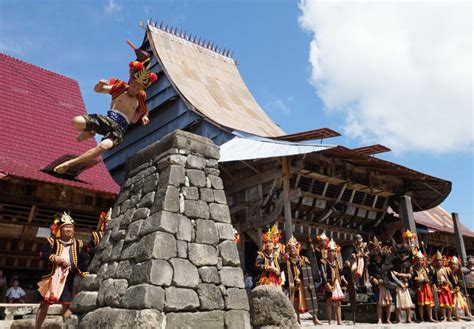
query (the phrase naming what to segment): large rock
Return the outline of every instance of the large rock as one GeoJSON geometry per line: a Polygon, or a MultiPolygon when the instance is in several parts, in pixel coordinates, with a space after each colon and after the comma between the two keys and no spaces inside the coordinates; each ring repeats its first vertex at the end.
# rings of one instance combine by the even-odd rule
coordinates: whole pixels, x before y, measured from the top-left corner
{"type": "Polygon", "coordinates": [[[176,241],[173,235],[168,233],[162,232],[157,231],[144,237],[140,241],[139,251],[136,257],[137,262],[140,262],[148,260],[152,258],[155,259],[164,259],[166,260],[177,256],[177,250],[176,241]]]}
{"type": "Polygon", "coordinates": [[[141,236],[143,236],[156,231],[162,231],[174,234],[178,231],[178,227],[179,219],[180,215],[172,213],[165,211],[161,211],[156,213],[151,216],[145,221],[141,227],[139,234],[141,236]]]}
{"type": "Polygon", "coordinates": [[[149,261],[135,265],[132,270],[132,274],[129,281],[133,284],[144,283],[149,283],[155,285],[167,286],[171,285],[173,274],[173,268],[167,261],[163,260],[149,260],[149,261]]]}
{"type": "Polygon", "coordinates": [[[249,310],[249,304],[248,297],[247,293],[245,289],[233,288],[228,288],[226,291],[227,294],[225,298],[226,309],[233,310],[231,309],[249,310]]]}
{"type": "Polygon", "coordinates": [[[147,284],[140,284],[135,286],[130,287],[126,292],[123,298],[123,307],[131,309],[156,309],[162,311],[164,306],[165,296],[164,289],[162,288],[147,284]]]}
{"type": "Polygon", "coordinates": [[[218,246],[218,247],[221,258],[224,266],[228,265],[233,266],[239,266],[240,264],[240,257],[238,252],[237,245],[234,241],[228,240],[223,242],[218,246]]]}
{"type": "Polygon", "coordinates": [[[251,329],[249,313],[247,311],[235,310],[230,310],[232,311],[227,311],[225,314],[225,323],[226,329],[251,329]]]}
{"type": "Polygon", "coordinates": [[[262,285],[253,289],[249,297],[250,309],[250,316],[251,324],[255,327],[273,326],[277,328],[300,328],[295,311],[289,300],[281,290],[275,287],[268,285],[262,285]]]}
{"type": "Polygon", "coordinates": [[[224,311],[211,311],[209,312],[183,313],[171,313],[167,314],[166,319],[166,329],[189,329],[194,328],[198,329],[202,328],[209,329],[224,329],[224,311]]]}
{"type": "Polygon", "coordinates": [[[203,266],[198,269],[199,274],[201,279],[203,283],[209,283],[220,284],[220,277],[217,268],[212,266],[203,266]]]}
{"type": "Polygon", "coordinates": [[[166,294],[166,298],[165,311],[177,311],[192,310],[197,309],[200,305],[199,299],[197,293],[193,290],[184,288],[168,287],[165,292],[166,294]]]}
{"type": "Polygon", "coordinates": [[[197,219],[196,222],[196,237],[195,241],[198,243],[202,243],[209,244],[213,245],[219,243],[219,237],[217,228],[215,222],[211,220],[207,220],[197,219]]]}
{"type": "MultiPolygon", "coordinates": [[[[207,203],[205,201],[201,200],[185,200],[184,203],[184,214],[188,217],[193,219],[196,218],[208,219],[209,217],[209,207],[207,203]]],[[[178,208],[179,206],[179,200],[178,202],[178,208]]]]}
{"type": "Polygon", "coordinates": [[[99,305],[117,306],[117,307],[121,305],[121,300],[126,291],[128,287],[128,282],[124,279],[118,279],[116,280],[112,279],[108,279],[103,282],[98,293],[97,300],[99,305]]]}
{"type": "Polygon", "coordinates": [[[75,297],[71,306],[71,311],[75,313],[84,313],[92,311],[97,308],[97,298],[98,292],[84,291],[80,291],[75,297]]]}
{"type": "Polygon", "coordinates": [[[231,219],[229,209],[227,205],[220,204],[216,203],[211,203],[209,206],[210,218],[218,222],[229,223],[231,223],[231,219]]]}
{"type": "Polygon", "coordinates": [[[199,285],[197,290],[200,302],[200,310],[207,310],[224,309],[224,300],[222,296],[221,290],[216,285],[212,284],[204,284],[199,285]]]}
{"type": "Polygon", "coordinates": [[[169,260],[173,268],[173,279],[172,283],[174,286],[196,288],[199,282],[199,274],[197,269],[192,263],[185,259],[176,258],[169,260]]]}
{"type": "Polygon", "coordinates": [[[151,309],[141,310],[136,310],[116,309],[108,307],[105,307],[86,314],[81,320],[79,328],[83,329],[96,328],[103,328],[107,329],[120,328],[146,328],[148,329],[161,328],[164,323],[164,316],[160,311],[151,309]]]}
{"type": "Polygon", "coordinates": [[[242,271],[240,267],[222,267],[222,268],[219,272],[220,278],[223,285],[227,287],[231,287],[244,288],[244,282],[243,275],[242,271]]]}
{"type": "Polygon", "coordinates": [[[216,265],[218,260],[218,253],[216,248],[210,245],[202,244],[190,243],[188,246],[188,250],[189,258],[192,263],[197,266],[216,265]]]}

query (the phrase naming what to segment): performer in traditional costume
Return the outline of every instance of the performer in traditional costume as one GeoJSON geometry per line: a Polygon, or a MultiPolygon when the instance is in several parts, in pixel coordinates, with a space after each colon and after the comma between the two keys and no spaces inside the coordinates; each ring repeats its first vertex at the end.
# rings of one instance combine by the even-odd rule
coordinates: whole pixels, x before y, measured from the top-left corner
{"type": "Polygon", "coordinates": [[[468,293],[468,297],[470,298],[472,304],[473,302],[474,304],[474,256],[470,254],[467,258],[467,266],[465,276],[465,282],[468,293]]]}
{"type": "Polygon", "coordinates": [[[88,139],[94,137],[96,133],[104,136],[101,142],[95,147],[75,158],[67,161],[55,167],[54,171],[60,174],[65,173],[69,168],[81,163],[89,161],[99,156],[104,152],[121,143],[124,135],[130,125],[139,121],[144,125],[149,123],[148,111],[146,105],[146,94],[145,89],[149,87],[153,82],[157,80],[157,74],[150,72],[150,55],[139,49],[135,49],[138,59],[129,63],[130,73],[130,78],[128,83],[114,78],[109,81],[105,80],[101,80],[94,86],[94,91],[98,93],[106,93],[112,95],[112,101],[107,116],[95,114],[89,114],[74,117],[72,121],[72,126],[81,132],[77,139],[80,142],[88,139]]]}
{"type": "Polygon", "coordinates": [[[434,266],[436,278],[435,283],[437,288],[438,294],[439,305],[441,310],[441,314],[443,318],[443,321],[452,321],[452,313],[454,304],[454,300],[452,290],[452,286],[450,282],[448,277],[449,273],[449,269],[444,266],[445,260],[441,253],[437,251],[435,258],[434,266]]]}
{"type": "Polygon", "coordinates": [[[470,308],[465,297],[462,292],[462,287],[461,285],[465,283],[462,279],[461,266],[460,261],[455,255],[449,260],[449,269],[448,278],[451,283],[454,302],[454,306],[453,309],[456,320],[459,320],[459,310],[462,310],[464,312],[465,316],[472,319],[472,315],[470,311],[470,308]]]}
{"type": "Polygon", "coordinates": [[[396,285],[396,316],[398,323],[401,323],[401,312],[405,311],[407,324],[412,322],[411,317],[412,313],[411,310],[414,306],[411,298],[409,289],[409,285],[411,278],[410,267],[411,269],[410,258],[410,251],[405,248],[401,248],[397,250],[396,259],[395,257],[393,264],[393,268],[391,272],[392,278],[396,285]]]}
{"type": "Polygon", "coordinates": [[[342,325],[341,310],[341,302],[345,297],[341,287],[341,283],[347,284],[343,276],[340,275],[341,268],[336,256],[340,250],[339,246],[331,239],[328,245],[328,257],[321,261],[322,268],[321,269],[325,286],[327,303],[326,307],[327,309],[327,317],[330,325],[333,317],[333,307],[335,307],[337,324],[342,325]]]}
{"type": "Polygon", "coordinates": [[[300,255],[301,244],[292,236],[287,243],[287,252],[283,257],[283,269],[286,275],[287,287],[290,299],[294,307],[298,317],[298,321],[300,322],[300,313],[304,313],[309,312],[313,317],[313,322],[316,324],[322,324],[317,317],[317,313],[318,309],[316,292],[314,286],[309,259],[304,256],[300,255]]]}
{"type": "Polygon", "coordinates": [[[99,226],[97,231],[92,231],[91,237],[88,243],[89,255],[90,259],[92,259],[104,235],[104,233],[111,219],[112,210],[111,207],[107,213],[103,212],[101,214],[99,220],[99,226]]]}
{"type": "Polygon", "coordinates": [[[413,268],[412,279],[414,283],[414,287],[416,292],[418,312],[421,321],[424,321],[424,308],[426,308],[429,322],[438,322],[433,319],[432,314],[432,308],[434,304],[433,296],[430,283],[430,276],[425,264],[425,256],[419,250],[415,258],[415,267],[413,268]]]}
{"type": "Polygon", "coordinates": [[[52,237],[48,238],[41,250],[40,255],[41,259],[46,262],[46,271],[38,285],[42,300],[36,316],[36,328],[41,328],[48,311],[49,305],[58,302],[62,304],[62,314],[65,319],[70,315],[69,307],[72,302],[74,279],[76,276],[83,277],[87,275],[85,257],[83,250],[83,241],[74,238],[74,221],[65,211],[60,218],[56,218],[52,227],[52,237]]]}
{"type": "Polygon", "coordinates": [[[369,270],[369,278],[372,285],[375,289],[374,296],[377,304],[377,308],[378,324],[382,324],[382,317],[383,309],[384,307],[388,324],[391,324],[390,318],[391,314],[391,310],[392,298],[390,291],[391,288],[394,288],[394,284],[390,280],[389,276],[390,270],[384,263],[385,259],[383,254],[379,250],[375,250],[372,254],[368,270],[369,270]]]}
{"type": "MultiPolygon", "coordinates": [[[[368,255],[367,244],[368,243],[364,242],[362,237],[359,233],[355,235],[355,240],[353,244],[353,251],[352,256],[354,261],[352,265],[352,270],[354,278],[355,285],[359,284],[359,279],[363,277],[366,267],[366,259],[368,255]]],[[[365,282],[362,284],[365,285],[365,282]]]]}
{"type": "Polygon", "coordinates": [[[263,251],[257,252],[256,264],[257,274],[257,280],[256,285],[272,285],[281,288],[282,282],[281,271],[279,263],[279,252],[275,250],[275,245],[279,243],[280,233],[277,224],[274,224],[266,233],[262,234],[263,251]]]}

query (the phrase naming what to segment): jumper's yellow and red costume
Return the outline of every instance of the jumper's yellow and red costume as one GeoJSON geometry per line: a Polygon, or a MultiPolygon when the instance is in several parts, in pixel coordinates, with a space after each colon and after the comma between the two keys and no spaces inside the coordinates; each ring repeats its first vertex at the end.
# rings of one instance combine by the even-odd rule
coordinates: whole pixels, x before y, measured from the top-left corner
{"type": "Polygon", "coordinates": [[[279,252],[274,249],[269,253],[265,250],[265,244],[271,242],[276,246],[280,238],[280,233],[276,224],[272,228],[262,235],[263,245],[264,250],[257,253],[256,263],[257,275],[257,280],[256,285],[272,285],[277,287],[281,287],[282,283],[281,272],[279,261],[279,252]]]}

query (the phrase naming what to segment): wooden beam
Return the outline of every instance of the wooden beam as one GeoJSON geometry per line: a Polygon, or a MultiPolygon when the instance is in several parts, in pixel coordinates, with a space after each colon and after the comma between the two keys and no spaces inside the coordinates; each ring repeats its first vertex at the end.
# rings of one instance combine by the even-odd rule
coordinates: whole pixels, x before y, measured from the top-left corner
{"type": "Polygon", "coordinates": [[[284,157],[282,163],[282,168],[283,190],[283,202],[284,206],[285,224],[285,235],[286,241],[289,241],[293,234],[292,213],[291,214],[290,190],[290,184],[289,180],[290,174],[288,157],[284,157]]]}

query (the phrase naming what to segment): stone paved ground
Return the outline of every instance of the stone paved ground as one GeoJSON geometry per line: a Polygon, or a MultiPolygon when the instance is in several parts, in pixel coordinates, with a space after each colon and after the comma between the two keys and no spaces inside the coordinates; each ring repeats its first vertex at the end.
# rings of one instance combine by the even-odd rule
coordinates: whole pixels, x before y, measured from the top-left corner
{"type": "Polygon", "coordinates": [[[371,329],[410,328],[417,329],[415,328],[426,329],[439,329],[444,328],[455,329],[474,328],[474,321],[467,322],[467,321],[460,322],[442,323],[431,323],[395,324],[390,325],[384,324],[383,325],[373,324],[361,323],[354,325],[350,322],[346,321],[344,325],[338,326],[334,324],[334,325],[329,326],[327,321],[322,320],[323,324],[322,326],[315,326],[313,323],[309,314],[303,314],[301,318],[301,323],[303,328],[318,328],[322,329],[329,328],[340,328],[367,329],[371,329]]]}

